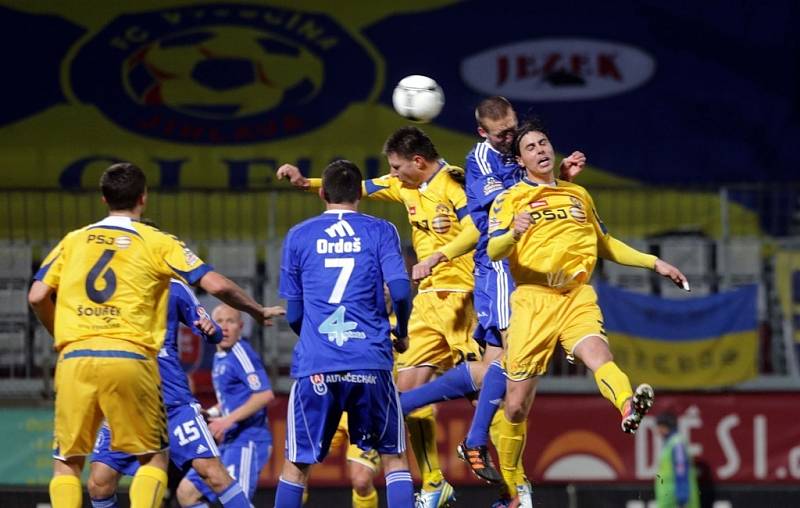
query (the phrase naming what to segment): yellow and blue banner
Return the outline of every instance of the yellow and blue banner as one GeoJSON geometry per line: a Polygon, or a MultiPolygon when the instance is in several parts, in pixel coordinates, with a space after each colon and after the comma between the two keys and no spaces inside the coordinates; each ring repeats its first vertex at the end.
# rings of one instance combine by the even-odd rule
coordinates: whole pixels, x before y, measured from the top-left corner
{"type": "Polygon", "coordinates": [[[757,285],[750,285],[734,290],[703,297],[676,300],[635,293],[599,283],[596,287],[604,319],[604,324],[616,362],[627,372],[633,383],[647,382],[661,388],[680,389],[712,388],[732,385],[756,377],[758,350],[757,285]]]}

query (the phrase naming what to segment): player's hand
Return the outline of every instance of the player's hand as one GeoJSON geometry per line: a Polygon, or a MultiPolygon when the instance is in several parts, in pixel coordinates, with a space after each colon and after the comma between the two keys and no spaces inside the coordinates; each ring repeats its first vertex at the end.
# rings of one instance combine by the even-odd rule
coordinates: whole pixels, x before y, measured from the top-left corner
{"type": "Polygon", "coordinates": [[[205,336],[213,336],[216,332],[216,328],[212,320],[206,315],[197,320],[193,322],[193,325],[202,332],[205,336]]]}
{"type": "Polygon", "coordinates": [[[514,221],[512,233],[515,240],[518,241],[524,233],[528,230],[532,223],[532,219],[530,213],[526,212],[523,212],[516,215],[514,221]]]}
{"type": "Polygon", "coordinates": [[[689,292],[690,288],[688,280],[684,274],[679,269],[668,263],[658,258],[655,263],[654,270],[657,273],[672,280],[677,286],[689,292]]]}
{"type": "Polygon", "coordinates": [[[586,156],[581,151],[575,151],[571,154],[562,160],[560,167],[560,172],[559,177],[560,179],[572,182],[583,169],[587,160],[586,156]]]}
{"type": "Polygon", "coordinates": [[[409,346],[409,340],[408,335],[404,337],[397,337],[392,340],[392,344],[395,351],[399,353],[403,353],[408,350],[409,346]]]}
{"type": "Polygon", "coordinates": [[[235,422],[228,416],[213,419],[208,425],[209,429],[217,442],[221,442],[223,440],[225,432],[232,427],[235,422]]]}
{"type": "Polygon", "coordinates": [[[309,187],[309,180],[303,176],[298,167],[290,164],[283,164],[278,169],[276,173],[277,177],[279,180],[287,178],[292,185],[297,188],[306,189],[309,187]]]}
{"type": "Polygon", "coordinates": [[[418,282],[431,275],[433,268],[441,262],[447,259],[441,252],[435,252],[428,257],[412,267],[412,279],[414,282],[418,282]]]}
{"type": "Polygon", "coordinates": [[[262,325],[267,326],[272,326],[272,318],[285,315],[286,311],[283,307],[279,306],[273,306],[269,307],[262,307],[262,311],[260,317],[262,325]]]}

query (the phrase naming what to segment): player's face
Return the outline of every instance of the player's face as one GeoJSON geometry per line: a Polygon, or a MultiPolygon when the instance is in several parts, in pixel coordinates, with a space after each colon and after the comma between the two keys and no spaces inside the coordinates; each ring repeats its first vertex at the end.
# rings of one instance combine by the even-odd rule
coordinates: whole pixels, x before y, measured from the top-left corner
{"type": "Polygon", "coordinates": [[[405,188],[417,188],[421,185],[423,176],[422,175],[420,161],[422,158],[418,156],[407,159],[395,153],[390,153],[386,156],[391,169],[390,172],[392,176],[397,176],[405,188]]]}
{"type": "Polygon", "coordinates": [[[554,150],[548,138],[544,133],[536,131],[531,131],[524,135],[519,143],[520,156],[517,158],[520,165],[525,167],[529,178],[538,183],[550,183],[553,178],[553,174],[555,159],[554,150]]]}
{"type": "Polygon", "coordinates": [[[223,339],[218,345],[224,349],[229,349],[238,342],[241,337],[243,323],[240,312],[232,308],[226,306],[216,307],[213,314],[213,318],[221,327],[223,334],[223,339]]]}
{"type": "Polygon", "coordinates": [[[496,120],[487,119],[483,121],[484,127],[479,127],[479,134],[487,139],[493,148],[502,153],[510,153],[517,124],[517,118],[515,112],[511,111],[503,118],[496,120]]]}

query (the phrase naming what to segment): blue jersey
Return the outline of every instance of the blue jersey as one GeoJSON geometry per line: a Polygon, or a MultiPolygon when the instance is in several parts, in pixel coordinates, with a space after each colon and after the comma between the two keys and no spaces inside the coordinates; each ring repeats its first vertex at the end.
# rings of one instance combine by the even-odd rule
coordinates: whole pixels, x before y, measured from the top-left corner
{"type": "Polygon", "coordinates": [[[512,157],[499,153],[487,140],[477,144],[468,154],[466,160],[466,184],[467,206],[473,222],[480,233],[480,237],[475,249],[474,258],[476,269],[484,267],[490,270],[492,263],[487,254],[489,209],[495,198],[504,190],[518,183],[523,175],[520,167],[512,157]]]}
{"type": "Polygon", "coordinates": [[[396,228],[387,221],[353,211],[331,210],[292,227],[284,241],[280,281],[280,296],[287,300],[302,300],[303,316],[299,340],[294,350],[291,375],[296,378],[327,372],[358,370],[391,370],[393,365],[392,347],[389,337],[390,329],[384,297],[384,283],[408,278],[400,249],[399,238],[396,228]]]}
{"type": "Polygon", "coordinates": [[[178,336],[180,323],[189,326],[196,335],[203,336],[210,343],[217,343],[221,341],[223,335],[218,325],[216,335],[207,337],[193,325],[194,321],[204,317],[209,317],[205,309],[200,305],[193,292],[187,285],[180,281],[173,279],[170,284],[166,337],[163,345],[158,355],[158,362],[162,383],[162,392],[165,406],[169,408],[178,405],[194,403],[195,399],[189,388],[186,375],[178,360],[178,336]]]}
{"type": "MultiPolygon", "coordinates": [[[[228,415],[243,404],[255,393],[271,390],[271,385],[263,364],[259,357],[247,341],[242,339],[227,350],[216,352],[213,362],[212,378],[218,402],[223,415],[228,415]]],[[[271,439],[267,424],[267,408],[262,408],[248,418],[238,422],[226,431],[224,442],[228,443],[238,438],[257,440],[271,439]]]]}

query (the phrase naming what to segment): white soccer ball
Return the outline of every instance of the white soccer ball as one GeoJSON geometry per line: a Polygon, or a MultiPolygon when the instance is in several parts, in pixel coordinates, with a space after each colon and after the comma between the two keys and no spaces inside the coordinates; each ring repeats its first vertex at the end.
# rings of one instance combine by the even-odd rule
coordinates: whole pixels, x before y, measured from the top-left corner
{"type": "Polygon", "coordinates": [[[432,78],[421,75],[411,75],[401,79],[394,90],[392,98],[394,108],[398,114],[412,121],[423,123],[431,121],[440,113],[444,105],[444,94],[442,89],[432,78]]]}

